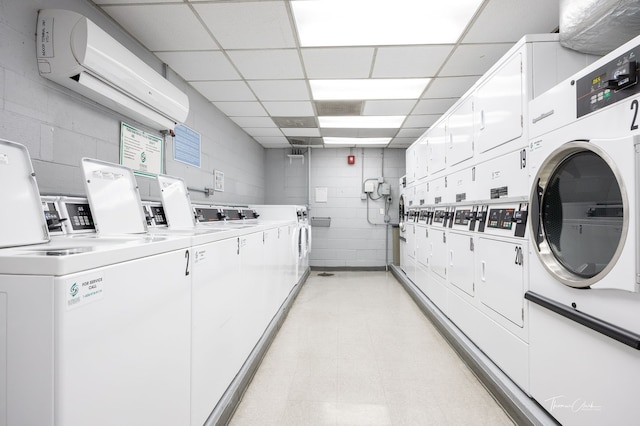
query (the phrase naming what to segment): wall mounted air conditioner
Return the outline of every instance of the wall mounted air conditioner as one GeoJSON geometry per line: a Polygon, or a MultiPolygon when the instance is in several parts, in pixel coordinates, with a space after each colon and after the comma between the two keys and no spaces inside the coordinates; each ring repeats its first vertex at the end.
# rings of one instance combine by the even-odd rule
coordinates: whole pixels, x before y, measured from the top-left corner
{"type": "Polygon", "coordinates": [[[188,96],[172,84],[86,17],[72,11],[51,9],[39,10],[37,26],[37,58],[40,75],[77,92],[97,102],[155,129],[162,130],[173,130],[176,123],[184,122],[188,115],[189,103],[188,96]]]}

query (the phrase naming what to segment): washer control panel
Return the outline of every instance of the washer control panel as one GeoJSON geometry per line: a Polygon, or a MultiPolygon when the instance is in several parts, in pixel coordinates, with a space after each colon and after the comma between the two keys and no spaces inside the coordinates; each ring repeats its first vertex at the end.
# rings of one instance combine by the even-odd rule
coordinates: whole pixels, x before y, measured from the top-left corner
{"type": "Polygon", "coordinates": [[[576,81],[577,114],[577,118],[584,116],[640,92],[638,84],[638,55],[640,55],[640,46],[638,46],[611,61],[576,81]]]}

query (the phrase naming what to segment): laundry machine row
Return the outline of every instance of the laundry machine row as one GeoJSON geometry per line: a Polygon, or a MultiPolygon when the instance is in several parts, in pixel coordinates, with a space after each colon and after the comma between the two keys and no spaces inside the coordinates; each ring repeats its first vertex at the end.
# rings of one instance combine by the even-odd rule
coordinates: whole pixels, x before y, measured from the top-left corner
{"type": "Polygon", "coordinates": [[[531,134],[529,153],[531,167],[530,288],[526,295],[530,309],[530,361],[531,395],[558,421],[566,425],[637,424],[636,384],[640,381],[640,214],[640,145],[639,116],[640,94],[638,60],[640,53],[639,36],[558,85],[531,102],[531,134]]]}
{"type": "MultiPolygon", "coordinates": [[[[2,209],[0,264],[0,403],[3,425],[203,424],[247,358],[280,303],[264,304],[260,276],[273,274],[261,260],[288,248],[288,244],[278,247],[279,233],[288,226],[286,221],[259,224],[253,229],[182,229],[148,232],[133,174],[121,166],[87,159],[82,161],[88,200],[40,198],[27,150],[19,144],[0,141],[0,180],[13,183],[2,187],[2,198],[12,208],[2,209]],[[194,377],[209,378],[209,382],[194,383],[194,377]],[[234,325],[220,331],[224,322],[234,325]],[[220,321],[209,322],[211,313],[220,321]],[[193,363],[198,356],[204,363],[193,363]],[[251,270],[251,278],[242,274],[251,270]]],[[[289,262],[289,255],[273,261],[289,262]]]]}
{"type": "Polygon", "coordinates": [[[528,266],[526,261],[527,237],[526,229],[528,204],[526,199],[502,199],[462,204],[449,204],[427,205],[420,209],[415,224],[416,269],[414,283],[446,316],[523,389],[528,388],[527,314],[523,296],[528,287],[528,266]]]}

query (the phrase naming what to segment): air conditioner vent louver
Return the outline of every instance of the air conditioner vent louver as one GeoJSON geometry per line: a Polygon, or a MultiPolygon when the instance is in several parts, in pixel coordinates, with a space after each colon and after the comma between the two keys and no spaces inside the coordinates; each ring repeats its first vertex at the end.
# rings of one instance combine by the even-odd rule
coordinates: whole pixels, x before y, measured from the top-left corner
{"type": "Polygon", "coordinates": [[[294,146],[323,146],[323,139],[318,137],[287,137],[290,144],[294,146]]]}
{"type": "Polygon", "coordinates": [[[358,116],[362,115],[363,101],[316,101],[315,104],[318,117],[319,116],[358,116]]]}

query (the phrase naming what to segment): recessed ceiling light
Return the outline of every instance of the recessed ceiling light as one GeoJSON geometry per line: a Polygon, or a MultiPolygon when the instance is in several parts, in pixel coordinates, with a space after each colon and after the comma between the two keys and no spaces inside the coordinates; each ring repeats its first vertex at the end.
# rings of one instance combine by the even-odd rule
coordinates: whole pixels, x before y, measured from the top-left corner
{"type": "Polygon", "coordinates": [[[392,138],[355,138],[333,137],[325,137],[323,138],[325,145],[386,145],[390,142],[392,138]]]}
{"type": "Polygon", "coordinates": [[[441,44],[456,43],[483,0],[430,1],[420,0],[295,0],[291,3],[301,47],[320,46],[347,46],[441,44]]]}
{"type": "Polygon", "coordinates": [[[346,116],[342,117],[338,116],[322,116],[318,118],[321,129],[322,128],[356,128],[369,129],[382,128],[389,129],[400,128],[406,117],[407,116],[346,116]]]}
{"type": "Polygon", "coordinates": [[[393,99],[415,99],[420,97],[430,80],[429,78],[409,78],[405,79],[355,79],[333,80],[310,80],[309,82],[314,100],[360,100],[393,99]]]}

